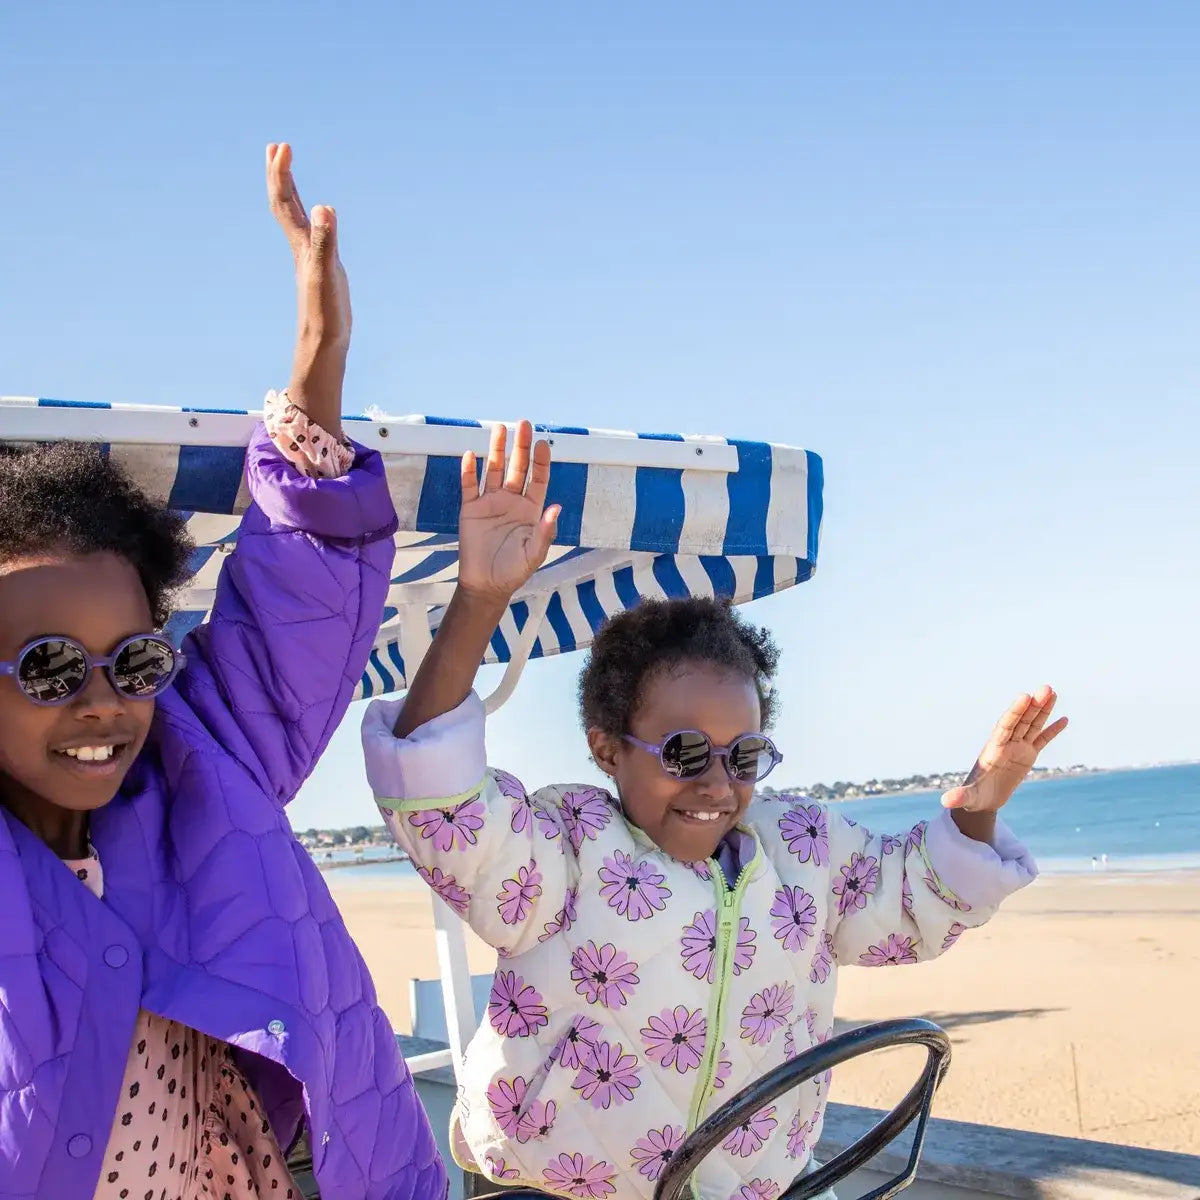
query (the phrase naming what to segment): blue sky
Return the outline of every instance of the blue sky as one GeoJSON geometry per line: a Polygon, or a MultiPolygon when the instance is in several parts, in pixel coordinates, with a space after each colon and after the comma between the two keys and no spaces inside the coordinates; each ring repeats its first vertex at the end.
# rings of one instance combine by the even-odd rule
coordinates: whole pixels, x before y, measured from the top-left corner
{"type": "MultiPolygon", "coordinates": [[[[1200,566],[1197,156],[1200,12],[1191,4],[1011,3],[821,6],[680,4],[396,6],[49,4],[9,11],[1,45],[0,184],[7,229],[0,247],[0,392],[135,402],[252,406],[287,374],[293,321],[290,262],[262,200],[262,145],[291,139],[303,196],[338,206],[357,319],[346,407],[727,434],[804,445],[824,455],[828,491],[820,570],[812,583],[752,607],[783,644],[780,781],[797,783],[969,765],[993,718],[1017,690],[1053,681],[1074,724],[1050,760],[1112,764],[1200,756],[1200,566]]],[[[571,703],[578,660],[537,663],[488,734],[493,759],[535,784],[588,775],[571,703]]],[[[351,717],[293,812],[298,824],[347,824],[370,819],[351,717]]]]}

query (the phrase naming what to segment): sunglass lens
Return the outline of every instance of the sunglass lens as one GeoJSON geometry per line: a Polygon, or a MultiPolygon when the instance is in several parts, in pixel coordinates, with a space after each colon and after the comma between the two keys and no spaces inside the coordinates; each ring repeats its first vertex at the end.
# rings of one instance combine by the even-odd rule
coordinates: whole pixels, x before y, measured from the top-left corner
{"type": "Polygon", "coordinates": [[[703,734],[693,731],[686,731],[674,734],[664,742],[661,755],[663,766],[667,773],[677,778],[695,778],[703,774],[709,764],[711,747],[708,740],[703,734]]]}
{"type": "Polygon", "coordinates": [[[113,685],[122,693],[131,698],[150,698],[162,692],[170,682],[175,672],[176,652],[167,640],[154,637],[137,638],[126,644],[117,655],[112,667],[113,685]]]}
{"type": "Polygon", "coordinates": [[[72,642],[59,639],[47,639],[29,648],[21,658],[18,669],[18,682],[25,695],[37,703],[50,704],[64,701],[79,692],[87,681],[88,665],[83,651],[72,642]]]}
{"type": "Polygon", "coordinates": [[[770,770],[773,763],[773,756],[770,743],[766,738],[758,735],[749,735],[736,740],[730,748],[728,759],[731,773],[741,782],[755,782],[764,777],[770,770]]]}

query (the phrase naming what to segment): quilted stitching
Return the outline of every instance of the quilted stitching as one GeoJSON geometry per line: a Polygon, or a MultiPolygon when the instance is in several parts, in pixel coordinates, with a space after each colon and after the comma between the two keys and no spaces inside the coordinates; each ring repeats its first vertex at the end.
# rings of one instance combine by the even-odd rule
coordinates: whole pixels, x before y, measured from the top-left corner
{"type": "Polygon", "coordinates": [[[161,700],[150,743],[116,800],[93,818],[93,837],[106,868],[106,900],[93,899],[45,848],[0,812],[0,1163],[0,1200],[47,1200],[92,1193],[129,1044],[107,1044],[145,1006],[254,1052],[243,1063],[278,1129],[292,1129],[308,1096],[317,1180],[324,1200],[435,1200],[445,1194],[446,1178],[430,1128],[368,974],[317,869],[294,840],[282,806],[308,774],[349,703],[382,612],[391,558],[386,485],[377,457],[362,451],[338,509],[324,493],[317,519],[343,537],[358,519],[364,536],[331,545],[305,529],[303,501],[259,438],[250,454],[250,481],[273,515],[252,508],[218,590],[217,611],[187,647],[191,664],[178,689],[161,700]],[[105,964],[104,949],[120,939],[143,950],[122,973],[105,964]]]}

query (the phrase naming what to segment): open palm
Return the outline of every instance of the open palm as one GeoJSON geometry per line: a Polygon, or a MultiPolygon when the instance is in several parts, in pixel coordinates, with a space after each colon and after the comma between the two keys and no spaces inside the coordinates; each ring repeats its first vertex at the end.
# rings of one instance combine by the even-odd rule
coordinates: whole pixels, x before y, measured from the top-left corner
{"type": "Polygon", "coordinates": [[[943,798],[944,806],[975,812],[994,812],[1004,805],[1030,772],[1041,752],[1068,724],[1066,717],[1046,726],[1058,698],[1052,688],[1044,685],[1036,694],[1019,696],[999,720],[964,785],[948,791],[943,798]]]}
{"type": "Polygon", "coordinates": [[[459,586],[466,591],[507,601],[544,562],[554,538],[559,506],[544,507],[550,472],[550,450],[545,440],[533,445],[533,429],[527,420],[518,424],[508,468],[505,472],[506,427],[498,424],[492,431],[481,492],[477,478],[475,454],[470,451],[462,457],[462,501],[459,524],[459,586]]]}

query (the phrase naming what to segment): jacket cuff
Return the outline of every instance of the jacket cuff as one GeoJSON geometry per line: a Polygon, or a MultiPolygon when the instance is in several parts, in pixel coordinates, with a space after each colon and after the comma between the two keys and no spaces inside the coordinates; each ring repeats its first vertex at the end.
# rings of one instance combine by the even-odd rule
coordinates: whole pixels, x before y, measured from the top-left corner
{"type": "Polygon", "coordinates": [[[993,843],[989,845],[967,837],[956,826],[949,811],[944,809],[937,819],[930,821],[926,829],[924,845],[930,862],[940,882],[958,898],[974,908],[994,908],[1010,895],[1037,878],[1038,869],[1032,854],[1015,836],[1007,825],[998,818],[993,843]]]}
{"type": "Polygon", "coordinates": [[[378,802],[390,801],[439,800],[478,789],[486,774],[485,711],[481,699],[473,691],[458,707],[427,722],[404,738],[397,738],[392,732],[406,699],[372,701],[364,717],[361,732],[368,781],[378,802]]]}
{"type": "Polygon", "coordinates": [[[348,474],[332,479],[306,478],[280,451],[260,421],[256,428],[247,452],[247,480],[251,497],[272,525],[301,531],[321,539],[366,542],[392,535],[398,526],[381,455],[353,442],[354,460],[348,474]]]}

